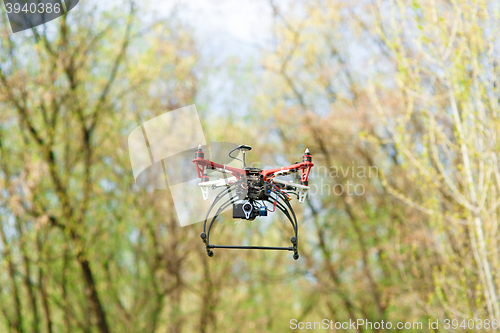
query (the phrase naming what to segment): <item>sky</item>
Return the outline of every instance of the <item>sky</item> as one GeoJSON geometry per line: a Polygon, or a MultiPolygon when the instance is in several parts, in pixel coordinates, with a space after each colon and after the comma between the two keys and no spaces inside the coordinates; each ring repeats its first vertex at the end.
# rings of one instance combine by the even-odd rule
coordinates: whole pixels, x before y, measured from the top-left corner
{"type": "Polygon", "coordinates": [[[267,0],[194,0],[183,2],[187,5],[180,5],[179,11],[181,16],[195,28],[197,37],[206,51],[211,51],[223,56],[235,56],[246,57],[250,55],[258,55],[259,49],[266,47],[271,38],[272,20],[272,15],[270,6],[267,0]]]}
{"type": "MultiPolygon", "coordinates": [[[[207,117],[211,116],[216,117],[229,112],[241,116],[248,113],[253,94],[250,90],[255,89],[250,83],[249,76],[257,74],[261,71],[259,59],[262,53],[270,48],[272,40],[273,17],[269,0],[240,0],[236,1],[224,0],[179,0],[176,4],[179,17],[184,22],[193,28],[201,55],[200,67],[202,76],[201,81],[207,84],[201,84],[196,103],[199,111],[207,117]]],[[[152,0],[164,4],[164,0],[152,0]]]]}
{"type": "Polygon", "coordinates": [[[215,54],[224,58],[231,56],[245,57],[258,55],[259,49],[265,47],[270,40],[272,28],[272,13],[268,0],[180,0],[149,0],[147,7],[154,10],[160,15],[168,15],[175,7],[178,15],[186,23],[195,29],[197,39],[206,54],[215,54]]]}

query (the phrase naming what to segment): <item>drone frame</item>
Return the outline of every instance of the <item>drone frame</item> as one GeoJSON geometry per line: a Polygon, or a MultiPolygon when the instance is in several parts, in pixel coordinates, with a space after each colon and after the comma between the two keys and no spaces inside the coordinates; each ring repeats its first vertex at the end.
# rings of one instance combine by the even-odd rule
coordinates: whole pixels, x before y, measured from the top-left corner
{"type": "MultiPolygon", "coordinates": [[[[243,158],[243,169],[233,167],[214,162],[204,158],[204,153],[200,144],[196,152],[193,161],[196,167],[198,177],[202,180],[199,185],[203,195],[204,200],[208,200],[208,188],[215,189],[221,187],[225,187],[215,198],[206,215],[203,231],[200,236],[205,244],[208,256],[212,257],[214,248],[235,249],[280,250],[293,251],[293,257],[296,261],[299,257],[298,250],[298,225],[295,213],[290,203],[291,198],[287,193],[295,193],[301,204],[305,199],[309,189],[308,182],[309,173],[313,165],[311,154],[307,148],[301,161],[285,167],[257,171],[263,182],[269,184],[270,189],[265,197],[260,200],[267,211],[273,212],[278,208],[289,220],[295,233],[290,239],[292,246],[286,247],[221,245],[210,244],[210,233],[217,218],[228,206],[242,200],[237,193],[238,187],[245,189],[245,184],[248,190],[247,177],[249,171],[256,169],[246,167],[243,158]],[[301,179],[299,184],[274,178],[297,172],[301,170],[301,179]],[[213,181],[209,181],[206,170],[216,170],[225,175],[230,174],[233,176],[213,181]],[[228,193],[230,198],[220,205],[207,228],[207,222],[211,211],[228,193]],[[269,211],[263,200],[273,203],[274,211],[269,211]]],[[[251,150],[251,146],[241,145],[233,150],[239,149],[244,155],[246,151],[251,150]]],[[[260,205],[257,199],[253,201],[260,205]]]]}

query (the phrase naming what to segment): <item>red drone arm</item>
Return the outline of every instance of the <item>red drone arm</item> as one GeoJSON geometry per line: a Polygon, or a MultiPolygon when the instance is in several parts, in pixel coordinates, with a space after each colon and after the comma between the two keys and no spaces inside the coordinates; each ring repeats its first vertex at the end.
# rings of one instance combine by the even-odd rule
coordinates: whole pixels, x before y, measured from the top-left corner
{"type": "Polygon", "coordinates": [[[199,146],[195,154],[195,159],[193,159],[197,170],[198,177],[204,181],[210,178],[205,173],[205,169],[212,169],[216,170],[218,169],[227,171],[231,172],[238,180],[242,177],[241,176],[246,174],[245,170],[228,166],[211,161],[204,158],[204,153],[202,150],[201,146],[199,146]]]}
{"type": "Polygon", "coordinates": [[[308,149],[306,149],[301,163],[297,163],[292,165],[279,168],[264,170],[260,173],[264,176],[264,179],[267,179],[274,175],[275,173],[283,171],[288,171],[295,172],[299,170],[303,171],[302,172],[301,177],[301,185],[308,186],[308,177],[312,166],[314,166],[311,155],[308,149]]]}
{"type": "MultiPolygon", "coordinates": [[[[227,166],[205,159],[201,146],[199,146],[195,154],[195,159],[193,159],[197,170],[198,177],[203,181],[208,180],[209,176],[205,174],[205,169],[224,170],[230,172],[239,180],[247,172],[243,169],[227,166]]],[[[270,169],[261,171],[261,173],[266,181],[267,180],[272,177],[275,173],[285,171],[295,172],[301,169],[301,185],[308,186],[308,177],[312,166],[313,166],[311,154],[308,149],[306,149],[301,163],[297,163],[292,165],[279,168],[270,169]]]]}

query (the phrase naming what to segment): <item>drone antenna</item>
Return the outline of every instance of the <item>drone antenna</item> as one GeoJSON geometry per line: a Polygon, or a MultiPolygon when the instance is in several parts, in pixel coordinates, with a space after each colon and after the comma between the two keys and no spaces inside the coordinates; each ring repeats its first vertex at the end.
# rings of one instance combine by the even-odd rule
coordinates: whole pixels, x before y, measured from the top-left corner
{"type": "Polygon", "coordinates": [[[247,167],[246,166],[245,157],[246,159],[245,152],[251,150],[252,148],[253,147],[246,145],[240,145],[229,152],[228,156],[234,159],[239,160],[243,162],[243,168],[247,167]],[[237,158],[233,156],[230,154],[236,150],[240,150],[242,152],[243,156],[243,160],[237,158]]]}

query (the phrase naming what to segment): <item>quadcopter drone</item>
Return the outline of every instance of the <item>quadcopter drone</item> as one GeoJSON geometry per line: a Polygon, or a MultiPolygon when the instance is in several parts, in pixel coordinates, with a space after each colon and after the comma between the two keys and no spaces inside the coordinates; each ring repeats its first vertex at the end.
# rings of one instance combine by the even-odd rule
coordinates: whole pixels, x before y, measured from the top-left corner
{"type": "Polygon", "coordinates": [[[214,255],[212,249],[219,248],[234,249],[280,250],[293,251],[293,257],[296,261],[299,257],[298,250],[298,228],[296,216],[290,202],[294,194],[301,203],[305,200],[309,188],[308,183],[308,176],[313,165],[310,151],[306,149],[301,162],[296,162],[292,165],[279,168],[264,170],[245,166],[245,153],[253,148],[247,145],[240,145],[228,153],[230,157],[244,163],[242,169],[219,164],[204,158],[204,153],[200,144],[196,151],[194,161],[198,176],[202,180],[199,184],[204,200],[208,200],[208,189],[214,189],[223,188],[215,198],[208,211],[205,219],[203,231],[200,236],[205,244],[207,253],[210,258],[214,255]],[[277,208],[283,212],[293,226],[294,234],[290,240],[293,246],[287,247],[248,246],[214,245],[209,242],[211,229],[219,214],[231,204],[233,205],[233,218],[253,221],[256,217],[267,216],[267,212],[275,212],[277,208]],[[299,172],[301,170],[300,184],[277,178],[299,172]],[[229,198],[220,205],[207,228],[207,221],[211,210],[228,194],[229,198]],[[223,174],[224,178],[211,181],[206,170],[215,170],[223,174]],[[242,152],[243,160],[230,155],[237,150],[242,152]],[[271,203],[272,209],[267,206],[266,202],[271,203]]]}

